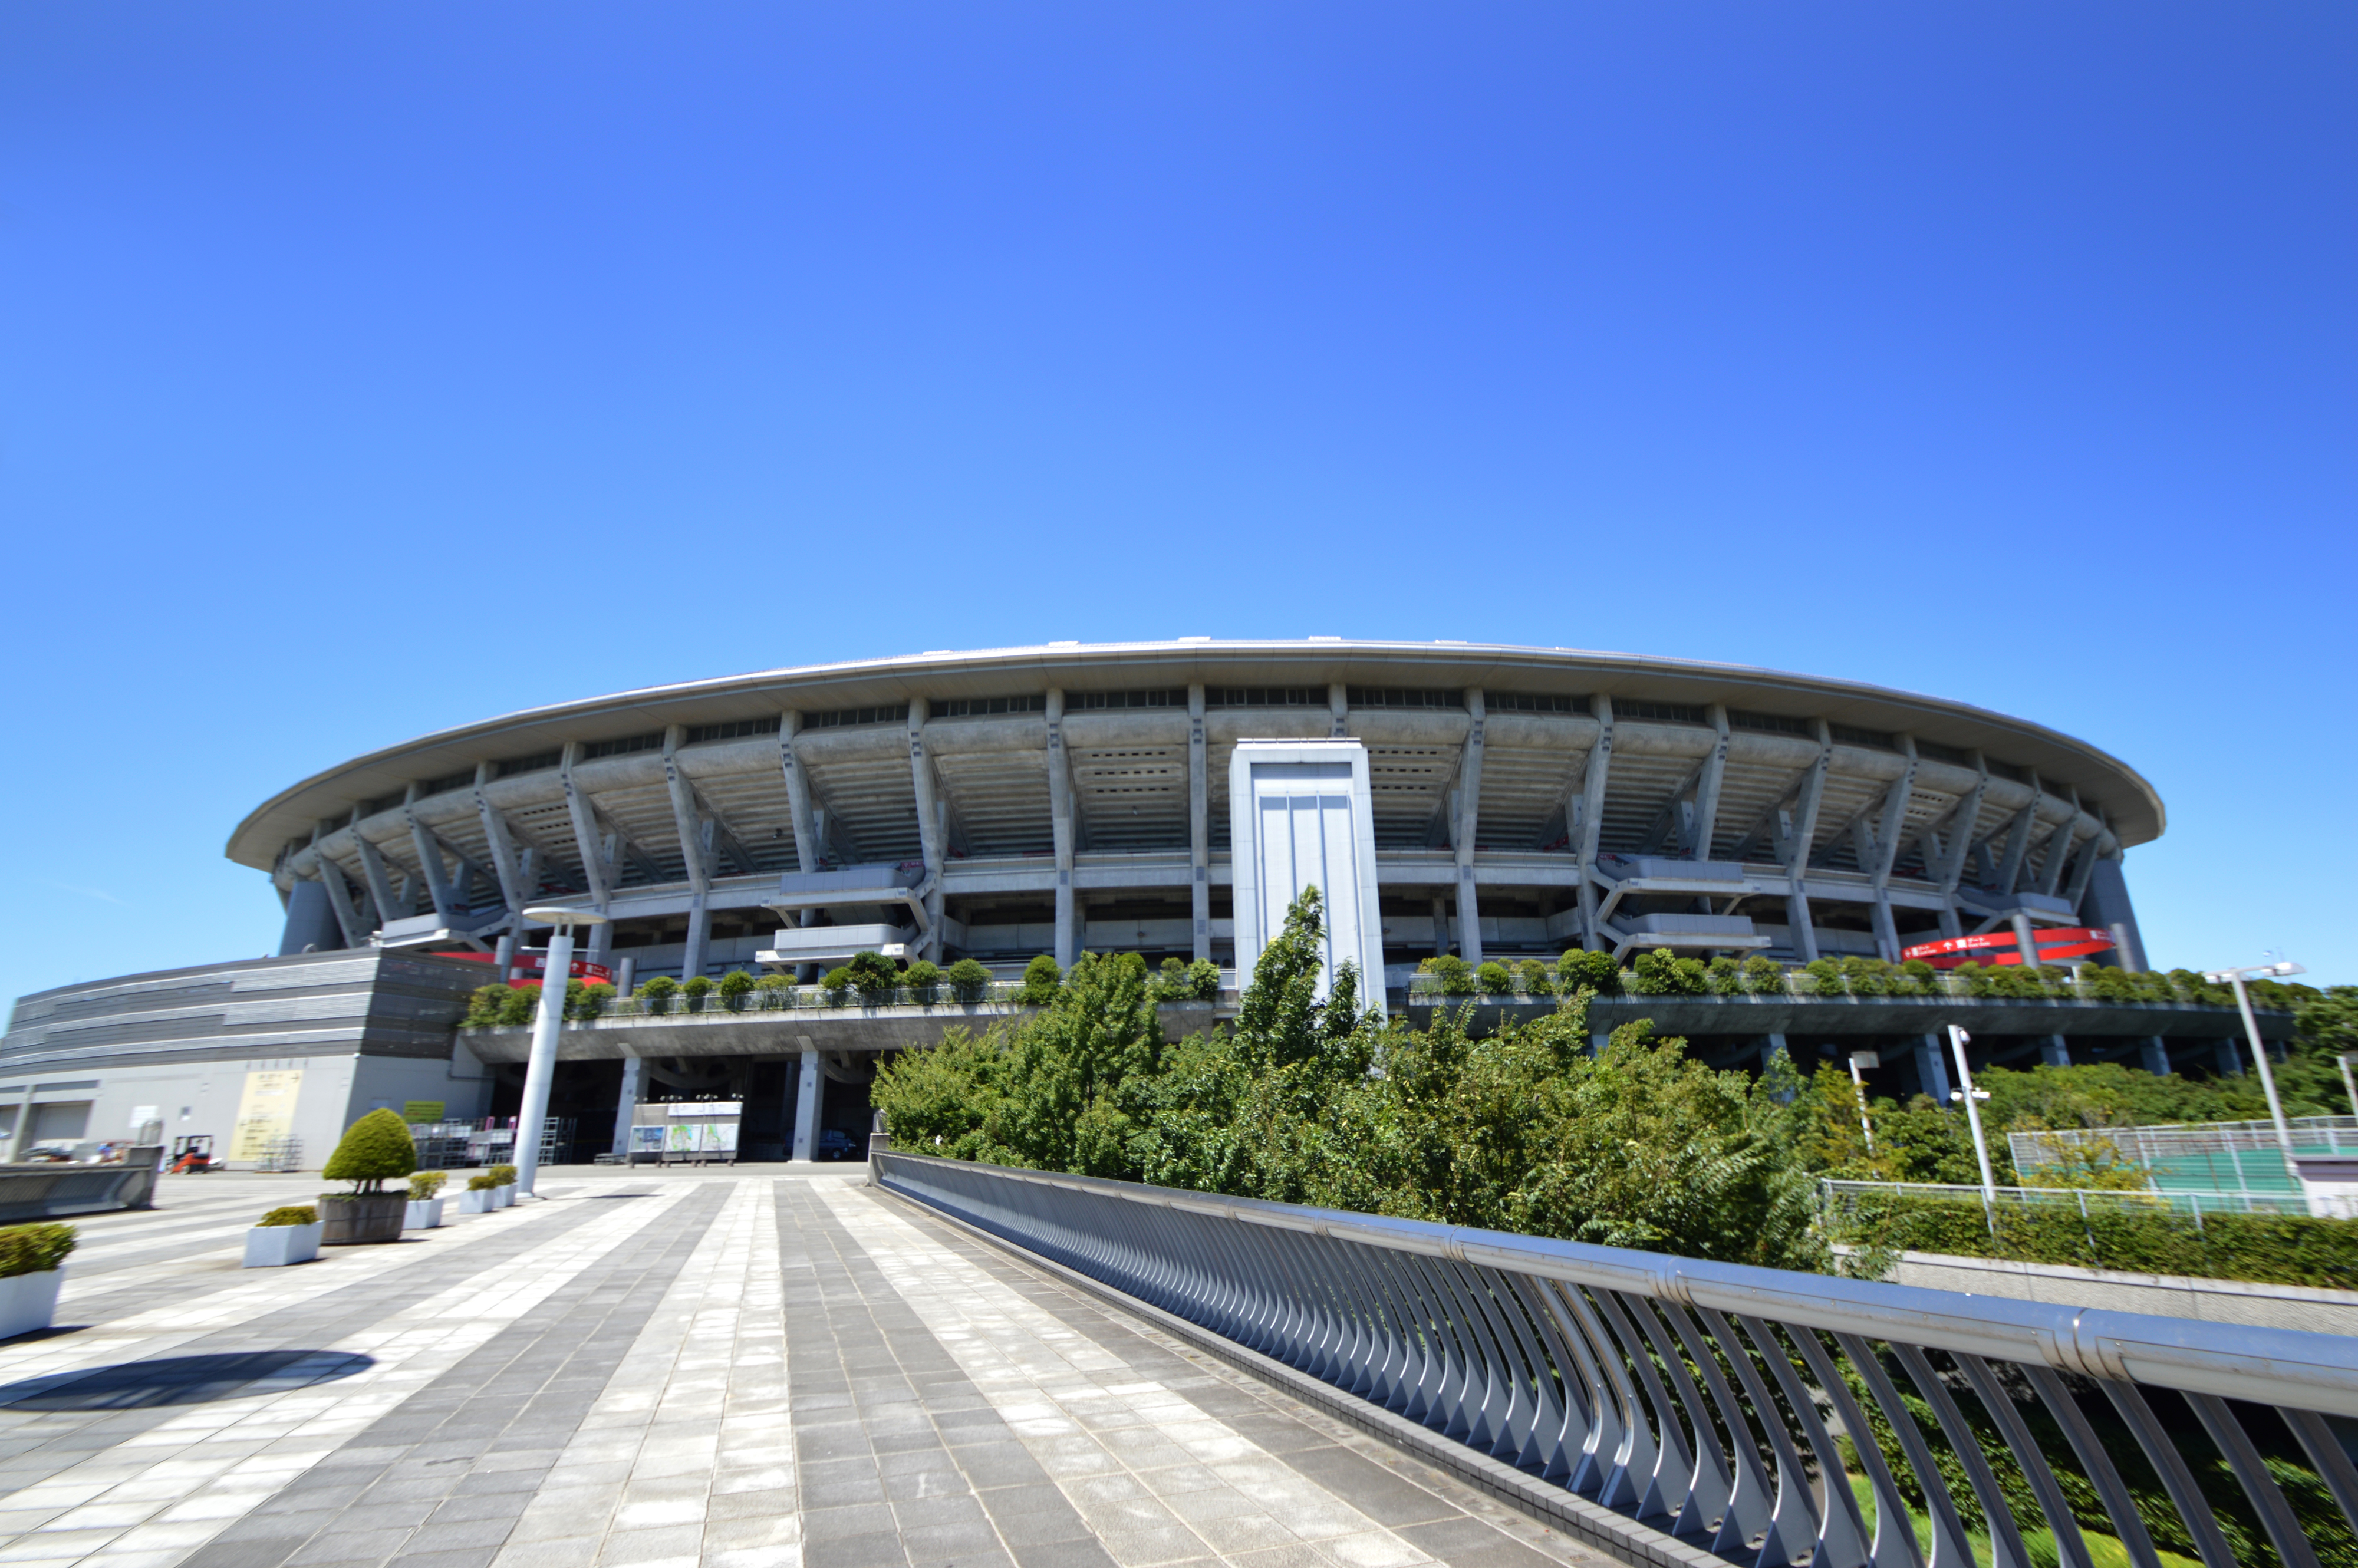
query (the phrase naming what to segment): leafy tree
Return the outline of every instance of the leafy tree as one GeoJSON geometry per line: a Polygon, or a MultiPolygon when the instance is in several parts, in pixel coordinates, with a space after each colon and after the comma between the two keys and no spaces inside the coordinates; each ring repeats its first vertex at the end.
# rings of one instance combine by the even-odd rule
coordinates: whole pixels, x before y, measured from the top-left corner
{"type": "Polygon", "coordinates": [[[901,982],[900,972],[890,959],[876,952],[868,951],[855,954],[844,968],[849,972],[851,984],[865,1002],[874,1005],[887,1001],[901,982]]]}
{"type": "Polygon", "coordinates": [[[542,989],[541,982],[535,981],[507,988],[509,995],[502,1000],[499,1022],[503,1026],[521,1026],[532,1024],[536,1015],[542,989]]]}
{"type": "Polygon", "coordinates": [[[371,1111],[350,1126],[321,1171],[326,1180],[352,1182],[353,1195],[381,1195],[384,1180],[406,1177],[416,1169],[416,1149],[408,1129],[398,1113],[388,1108],[371,1111]]]}
{"type": "Polygon", "coordinates": [[[461,1023],[466,1027],[484,1027],[500,1024],[512,988],[503,983],[493,983],[476,988],[471,993],[468,1011],[461,1023]]]}
{"type": "Polygon", "coordinates": [[[1197,1000],[1217,1000],[1221,988],[1221,973],[1218,966],[1208,959],[1197,959],[1189,964],[1187,970],[1194,998],[1197,1000]]]}

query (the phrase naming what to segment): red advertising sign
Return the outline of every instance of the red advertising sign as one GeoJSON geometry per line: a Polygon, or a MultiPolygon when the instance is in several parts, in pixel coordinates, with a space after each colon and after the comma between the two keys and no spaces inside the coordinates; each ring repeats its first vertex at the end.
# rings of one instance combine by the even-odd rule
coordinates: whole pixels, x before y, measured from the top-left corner
{"type": "MultiPolygon", "coordinates": [[[[1942,970],[1971,961],[1991,966],[2019,965],[2023,960],[2014,933],[2007,931],[1943,939],[1904,947],[1902,960],[1921,959],[1942,970]]],[[[2110,933],[2097,928],[2058,928],[2033,931],[2039,963],[2061,963],[2109,949],[2116,946],[2110,933]]]]}
{"type": "MultiPolygon", "coordinates": [[[[546,955],[537,953],[517,954],[512,961],[512,968],[526,972],[508,979],[508,984],[518,987],[540,981],[546,963],[546,955]]],[[[570,978],[591,983],[613,983],[613,970],[607,966],[578,959],[571,962],[568,970],[570,978]]],[[[496,962],[496,955],[471,951],[441,952],[434,956],[491,965],[496,962]]]]}

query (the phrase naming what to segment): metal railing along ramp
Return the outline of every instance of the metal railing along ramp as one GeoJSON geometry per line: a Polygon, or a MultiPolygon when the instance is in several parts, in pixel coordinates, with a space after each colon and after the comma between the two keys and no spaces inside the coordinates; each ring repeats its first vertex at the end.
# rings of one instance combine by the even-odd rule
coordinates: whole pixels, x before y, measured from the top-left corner
{"type": "Polygon", "coordinates": [[[1226,1344],[1280,1363],[1293,1388],[1549,1516],[1627,1561],[1768,1568],[1968,1568],[1976,1562],[1966,1518],[1978,1511],[1989,1568],[2032,1568],[2024,1530],[2051,1530],[2059,1568],[2092,1568],[2070,1496],[2103,1516],[2132,1564],[2157,1568],[2153,1527],[2191,1546],[2208,1568],[2256,1560],[2315,1568],[2326,1532],[2358,1531],[2358,1475],[2340,1433],[2358,1433],[2358,1339],[2064,1307],[1804,1274],[893,1152],[878,1148],[871,1170],[877,1184],[1179,1321],[1199,1345],[1226,1344]],[[1872,1434],[1881,1426],[1910,1473],[1905,1487],[1872,1434]],[[1873,1522],[1844,1477],[1849,1464],[1865,1474],[1873,1522]],[[2299,1470],[2305,1516],[2278,1483],[2299,1470]],[[2156,1476],[2181,1528],[2164,1529],[2156,1476]],[[1931,1541],[1920,1547],[1909,1496],[1931,1541]],[[1857,1434],[1848,1463],[1837,1437],[1857,1434]]]}

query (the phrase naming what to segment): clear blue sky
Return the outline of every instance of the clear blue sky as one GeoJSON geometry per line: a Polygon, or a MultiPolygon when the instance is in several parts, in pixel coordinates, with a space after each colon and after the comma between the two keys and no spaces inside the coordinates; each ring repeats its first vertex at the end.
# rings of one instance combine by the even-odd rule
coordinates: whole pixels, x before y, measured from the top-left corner
{"type": "Polygon", "coordinates": [[[1736,660],[1913,687],[2030,717],[2110,748],[2156,782],[2172,826],[2128,865],[2155,961],[2207,966],[2288,950],[2326,980],[2354,982],[2352,591],[2358,473],[2358,9],[2307,4],[1217,5],[114,3],[0,10],[0,513],[7,545],[0,998],[72,979],[265,951],[280,918],[264,879],[221,858],[233,824],[276,788],[364,749],[523,706],[667,680],[926,648],[1188,634],[1457,637],[1736,660]]]}

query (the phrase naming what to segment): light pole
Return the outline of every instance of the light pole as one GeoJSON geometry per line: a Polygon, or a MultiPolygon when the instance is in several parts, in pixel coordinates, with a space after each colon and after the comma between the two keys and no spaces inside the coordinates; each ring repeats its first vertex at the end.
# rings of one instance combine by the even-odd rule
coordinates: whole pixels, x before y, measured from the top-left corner
{"type": "Polygon", "coordinates": [[[536,1196],[535,1189],[556,1053],[570,973],[573,925],[603,924],[605,914],[553,905],[524,910],[525,923],[554,925],[542,972],[542,990],[527,1065],[515,1142],[516,1185],[518,1196],[536,1196]]]}
{"type": "Polygon", "coordinates": [[[1996,1189],[1993,1171],[1977,1103],[1985,1095],[1974,1087],[1966,1057],[1966,1045],[1970,1039],[1969,1033],[1952,1023],[1948,1028],[1962,1087],[1952,1091],[1952,1098],[1962,1099],[1967,1114],[1981,1176],[1986,1207],[1994,1208],[1996,1189]]]}
{"type": "Polygon", "coordinates": [[[1866,1150],[1870,1154],[1874,1151],[1873,1135],[1867,1111],[1867,1101],[1863,1082],[1862,1068],[1880,1067],[1879,1052],[1851,1052],[1848,1056],[1849,1068],[1858,1100],[1862,1128],[1866,1150]]]}
{"type": "Polygon", "coordinates": [[[2293,1147],[2291,1134],[2273,1077],[2267,1054],[2259,1033],[2245,982],[2251,977],[2286,977],[2306,972],[2302,966],[2288,961],[2266,965],[2207,972],[2203,979],[2213,983],[2227,982],[2233,986],[2288,1173],[2292,1173],[2293,1147]]]}

